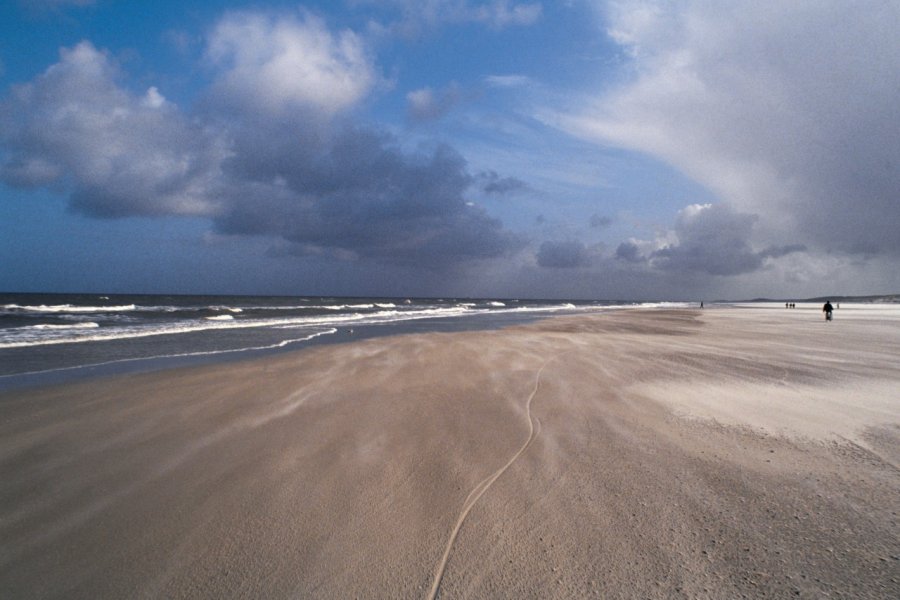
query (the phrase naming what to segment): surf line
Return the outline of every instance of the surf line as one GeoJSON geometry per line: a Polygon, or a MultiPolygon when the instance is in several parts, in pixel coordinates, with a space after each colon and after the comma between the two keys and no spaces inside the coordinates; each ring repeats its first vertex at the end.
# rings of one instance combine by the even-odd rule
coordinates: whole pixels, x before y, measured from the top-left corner
{"type": "Polygon", "coordinates": [[[531,404],[540,388],[541,374],[553,359],[551,356],[539,369],[536,374],[533,388],[526,402],[526,413],[528,417],[529,434],[524,443],[503,466],[488,476],[475,486],[465,500],[462,511],[454,526],[441,559],[437,567],[428,598],[430,600],[435,600],[453,545],[462,526],[467,516],[473,507],[490,487],[519,457],[528,447],[536,436],[535,419],[531,413],[531,404]]]}

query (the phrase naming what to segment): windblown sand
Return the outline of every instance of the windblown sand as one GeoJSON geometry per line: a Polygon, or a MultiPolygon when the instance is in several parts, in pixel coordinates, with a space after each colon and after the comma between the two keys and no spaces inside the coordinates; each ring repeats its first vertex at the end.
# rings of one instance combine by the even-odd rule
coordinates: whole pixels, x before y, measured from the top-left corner
{"type": "Polygon", "coordinates": [[[0,395],[0,598],[579,598],[900,597],[900,312],[877,314],[841,308],[827,325],[814,310],[735,309],[623,311],[587,317],[562,317],[503,331],[402,336],[313,349],[255,361],[116,378],[0,395]]]}

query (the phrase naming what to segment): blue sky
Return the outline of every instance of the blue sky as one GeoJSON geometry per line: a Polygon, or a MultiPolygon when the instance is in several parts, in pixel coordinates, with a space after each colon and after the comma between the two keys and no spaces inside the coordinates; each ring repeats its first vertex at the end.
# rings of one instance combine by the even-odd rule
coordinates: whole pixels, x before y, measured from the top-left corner
{"type": "Polygon", "coordinates": [[[896,100],[900,84],[900,9],[896,3],[643,1],[353,0],[326,2],[127,2],[111,0],[25,0],[0,4],[0,291],[309,294],[674,299],[886,293],[900,291],[900,109],[896,100]]]}

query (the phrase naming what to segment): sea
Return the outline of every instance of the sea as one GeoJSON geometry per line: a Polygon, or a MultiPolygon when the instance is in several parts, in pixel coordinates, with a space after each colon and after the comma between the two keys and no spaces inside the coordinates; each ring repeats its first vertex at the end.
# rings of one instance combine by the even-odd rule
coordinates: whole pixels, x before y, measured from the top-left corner
{"type": "Polygon", "coordinates": [[[0,390],[64,382],[101,375],[158,370],[172,367],[232,360],[303,348],[314,344],[335,343],[403,333],[490,329],[527,322],[555,314],[574,314],[640,305],[631,302],[535,300],[469,298],[394,298],[259,296],[137,295],[97,294],[0,294],[0,390]]]}

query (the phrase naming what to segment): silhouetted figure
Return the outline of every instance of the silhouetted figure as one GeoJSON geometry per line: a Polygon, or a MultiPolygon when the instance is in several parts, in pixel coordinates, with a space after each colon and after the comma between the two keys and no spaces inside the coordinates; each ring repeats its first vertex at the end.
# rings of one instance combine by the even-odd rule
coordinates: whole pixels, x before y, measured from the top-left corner
{"type": "Polygon", "coordinates": [[[831,305],[830,301],[826,301],[822,309],[825,314],[826,321],[831,321],[832,319],[833,306],[831,305]]]}
{"type": "Polygon", "coordinates": [[[785,307],[786,309],[790,307],[790,304],[789,303],[785,303],[785,307]]]}

